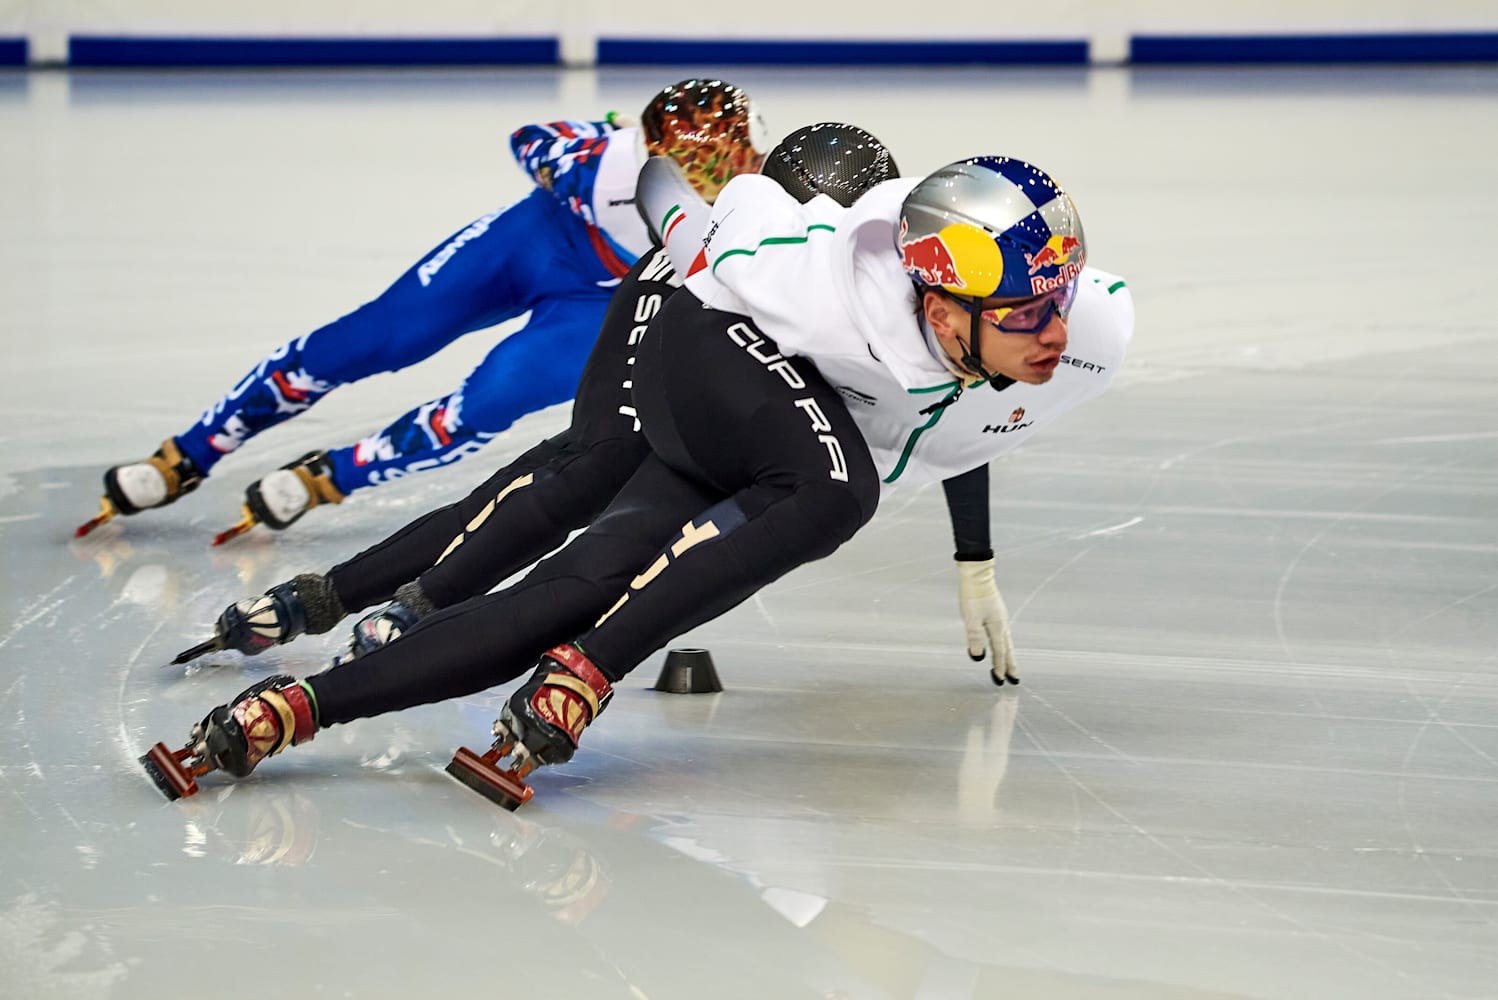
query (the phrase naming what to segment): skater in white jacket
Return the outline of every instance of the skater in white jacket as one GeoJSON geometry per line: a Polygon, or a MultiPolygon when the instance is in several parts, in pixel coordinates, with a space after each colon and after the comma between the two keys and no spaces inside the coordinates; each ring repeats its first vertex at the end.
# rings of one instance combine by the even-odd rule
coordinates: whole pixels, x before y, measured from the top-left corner
{"type": "Polygon", "coordinates": [[[949,165],[924,179],[885,181],[845,210],[824,196],[802,205],[771,180],[747,175],[729,182],[710,211],[642,178],[642,195],[686,282],[650,322],[633,364],[634,403],[650,453],[600,517],[516,584],[426,616],[396,642],[309,679],[297,712],[259,709],[289,678],[271,679],[223,713],[261,725],[248,766],[328,725],[481,691],[533,671],[502,708],[494,751],[452,773],[512,808],[530,794],[519,780],[537,765],[568,761],[620,678],[675,637],[723,613],[791,570],[832,553],[872,518],[884,490],[972,471],[1105,387],[1121,362],[1134,325],[1131,297],[1121,278],[1088,268],[1085,237],[1075,204],[1044,171],[1012,158],[980,157],[949,165]],[[610,608],[595,623],[581,625],[583,609],[610,608]]]}

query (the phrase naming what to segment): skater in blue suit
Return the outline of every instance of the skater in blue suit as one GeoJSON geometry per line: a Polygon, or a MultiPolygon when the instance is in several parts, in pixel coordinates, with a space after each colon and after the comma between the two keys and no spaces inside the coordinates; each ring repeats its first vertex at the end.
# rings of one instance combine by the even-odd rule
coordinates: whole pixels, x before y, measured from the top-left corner
{"type": "Polygon", "coordinates": [[[463,459],[524,415],[572,398],[615,286],[652,243],[634,203],[639,169],[648,156],[672,156],[708,202],[734,174],[756,169],[766,143],[758,116],[744,90],[723,81],[690,79],[665,88],[648,103],[638,123],[613,115],[601,121],[566,121],[525,126],[511,134],[511,150],[536,187],[512,206],[481,217],[444,239],[376,298],[345,316],[274,350],[192,425],[164,441],[152,457],[106,471],[101,514],[78,530],[80,535],[112,517],[167,505],[197,487],[220,459],[257,434],[307,410],[340,385],[415,365],[464,335],[530,313],[525,325],[498,343],[455,391],[415,407],[371,435],[346,446],[313,452],[248,486],[241,522],[216,540],[220,542],[258,524],[283,530],[315,505],[341,502],[349,493],[463,459]]]}

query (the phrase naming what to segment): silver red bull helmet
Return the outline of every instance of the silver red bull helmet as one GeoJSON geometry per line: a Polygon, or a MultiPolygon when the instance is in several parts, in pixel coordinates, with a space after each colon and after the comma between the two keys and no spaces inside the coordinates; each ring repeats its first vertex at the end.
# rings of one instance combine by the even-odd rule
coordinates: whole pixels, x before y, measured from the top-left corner
{"type": "Polygon", "coordinates": [[[1080,216],[1070,197],[1047,173],[1023,161],[1006,157],[976,157],[948,165],[931,174],[908,194],[902,206],[898,241],[905,269],[919,285],[942,289],[955,296],[972,299],[1039,296],[1075,282],[1086,260],[1086,244],[1080,216]]]}
{"type": "MultiPolygon", "coordinates": [[[[1064,318],[1069,310],[1086,257],[1085,234],[1074,202],[1048,174],[1025,161],[1004,157],[976,157],[943,167],[918,184],[903,201],[897,241],[905,270],[919,287],[939,289],[964,304],[972,319],[961,362],[964,368],[1002,392],[1014,380],[986,369],[982,356],[982,300],[991,298],[1032,299],[1046,297],[1046,308],[1015,327],[998,320],[999,330],[1011,333],[1037,333],[1044,328],[1052,311],[1064,318]]],[[[1007,309],[1012,313],[1026,313],[1025,309],[1007,309]]]]}

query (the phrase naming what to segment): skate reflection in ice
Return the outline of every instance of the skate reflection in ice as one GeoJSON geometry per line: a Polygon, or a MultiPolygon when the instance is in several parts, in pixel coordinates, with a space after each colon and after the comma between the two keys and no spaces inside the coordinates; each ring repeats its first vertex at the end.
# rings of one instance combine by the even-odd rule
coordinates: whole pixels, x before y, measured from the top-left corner
{"type": "MultiPolygon", "coordinates": [[[[392,816],[387,802],[366,819],[348,815],[350,800],[340,802],[338,823],[324,825],[313,797],[295,793],[228,796],[186,803],[198,858],[238,864],[305,865],[308,877],[330,878],[346,890],[330,907],[356,908],[372,922],[361,934],[378,933],[387,925],[380,908],[388,907],[409,932],[409,913],[445,912],[464,895],[456,886],[478,887],[478,913],[502,914],[510,947],[527,970],[546,969],[546,996],[648,996],[655,1000],[713,995],[820,1000],[982,1000],[1020,996],[1062,996],[1077,1000],[1122,996],[1210,1000],[1221,993],[1029,967],[1023,954],[1012,965],[951,955],[919,936],[882,923],[871,912],[820,893],[768,883],[715,848],[681,832],[678,824],[570,800],[562,813],[541,821],[503,812],[455,811],[450,824],[438,827],[429,815],[392,816]],[[349,884],[347,864],[315,862],[319,840],[328,840],[333,859],[376,858],[382,871],[403,873],[394,893],[361,876],[349,884]],[[543,952],[568,956],[561,967],[540,960],[543,952]]],[[[993,721],[1013,722],[1012,702],[993,721]]]]}
{"type": "Polygon", "coordinates": [[[212,796],[199,795],[182,800],[184,827],[183,853],[193,858],[226,860],[233,864],[301,866],[312,858],[318,840],[319,812],[310,796],[294,791],[273,796],[259,795],[232,796],[236,786],[231,785],[212,796]]]}

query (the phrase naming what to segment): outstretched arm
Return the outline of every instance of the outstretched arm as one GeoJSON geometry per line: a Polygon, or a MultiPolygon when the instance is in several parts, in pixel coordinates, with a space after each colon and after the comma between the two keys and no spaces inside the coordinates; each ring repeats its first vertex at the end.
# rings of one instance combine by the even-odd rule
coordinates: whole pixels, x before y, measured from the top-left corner
{"type": "Polygon", "coordinates": [[[989,469],[984,465],[942,482],[952,524],[959,583],[959,608],[966,628],[968,655],[976,662],[991,650],[991,676],[996,684],[1020,683],[1006,607],[996,585],[989,516],[989,469]]]}

